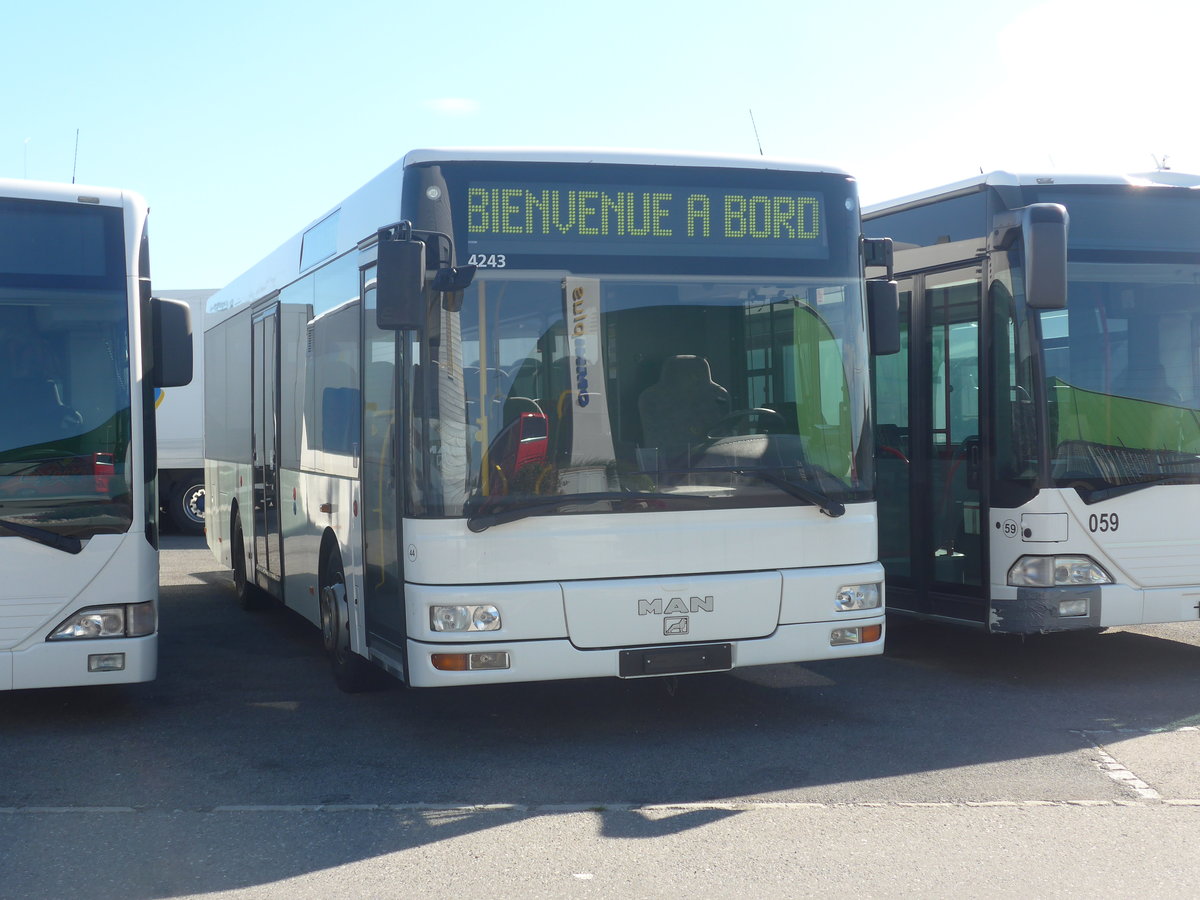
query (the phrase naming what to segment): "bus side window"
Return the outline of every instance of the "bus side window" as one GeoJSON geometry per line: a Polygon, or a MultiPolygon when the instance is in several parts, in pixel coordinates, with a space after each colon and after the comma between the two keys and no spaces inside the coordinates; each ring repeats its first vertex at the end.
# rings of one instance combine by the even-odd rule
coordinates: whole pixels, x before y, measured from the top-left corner
{"type": "Polygon", "coordinates": [[[327,452],[346,454],[352,453],[355,445],[358,441],[359,421],[360,391],[356,388],[346,387],[324,389],[322,399],[322,448],[327,452]]]}

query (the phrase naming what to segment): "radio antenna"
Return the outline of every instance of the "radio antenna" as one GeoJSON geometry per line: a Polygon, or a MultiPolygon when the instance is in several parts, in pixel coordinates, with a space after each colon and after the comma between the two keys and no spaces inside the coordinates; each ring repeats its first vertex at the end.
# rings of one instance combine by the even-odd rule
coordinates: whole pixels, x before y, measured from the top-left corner
{"type": "Polygon", "coordinates": [[[75,147],[71,183],[75,184],[76,180],[77,162],[78,158],[79,138],[80,129],[76,128],[75,147]]]}
{"type": "Polygon", "coordinates": [[[760,156],[764,156],[761,142],[754,117],[752,108],[750,108],[749,112],[756,141],[760,156]]]}

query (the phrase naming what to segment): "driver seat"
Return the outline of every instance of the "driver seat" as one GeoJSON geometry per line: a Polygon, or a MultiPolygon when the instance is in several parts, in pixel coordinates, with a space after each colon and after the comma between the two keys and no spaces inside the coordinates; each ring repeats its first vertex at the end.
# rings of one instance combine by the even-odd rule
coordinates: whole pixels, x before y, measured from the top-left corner
{"type": "Polygon", "coordinates": [[[664,358],[658,382],[642,391],[637,399],[644,447],[657,449],[662,462],[682,456],[688,448],[706,439],[710,430],[730,412],[730,396],[728,390],[712,380],[710,365],[706,358],[693,355],[678,355],[664,358]]]}

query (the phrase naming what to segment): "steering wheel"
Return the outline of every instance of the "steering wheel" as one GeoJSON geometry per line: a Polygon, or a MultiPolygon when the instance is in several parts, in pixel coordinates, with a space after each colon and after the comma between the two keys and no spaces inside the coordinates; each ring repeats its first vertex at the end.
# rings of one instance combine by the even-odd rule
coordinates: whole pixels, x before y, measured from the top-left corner
{"type": "Polygon", "coordinates": [[[787,420],[776,411],[766,408],[751,408],[732,412],[723,417],[708,430],[707,437],[714,438],[742,433],[740,429],[734,430],[733,426],[743,421],[748,422],[753,419],[757,418],[759,431],[756,433],[765,433],[770,424],[783,429],[787,427],[787,420]]]}

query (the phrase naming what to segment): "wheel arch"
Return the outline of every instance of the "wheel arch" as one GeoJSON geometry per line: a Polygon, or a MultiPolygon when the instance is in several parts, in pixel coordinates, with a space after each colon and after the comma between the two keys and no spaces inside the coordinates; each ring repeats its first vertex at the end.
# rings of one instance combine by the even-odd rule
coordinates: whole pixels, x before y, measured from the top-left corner
{"type": "Polygon", "coordinates": [[[341,559],[344,573],[345,569],[345,555],[343,551],[342,544],[332,527],[326,526],[323,530],[321,535],[318,556],[318,578],[322,583],[326,573],[325,568],[332,552],[336,551],[341,559]]]}

